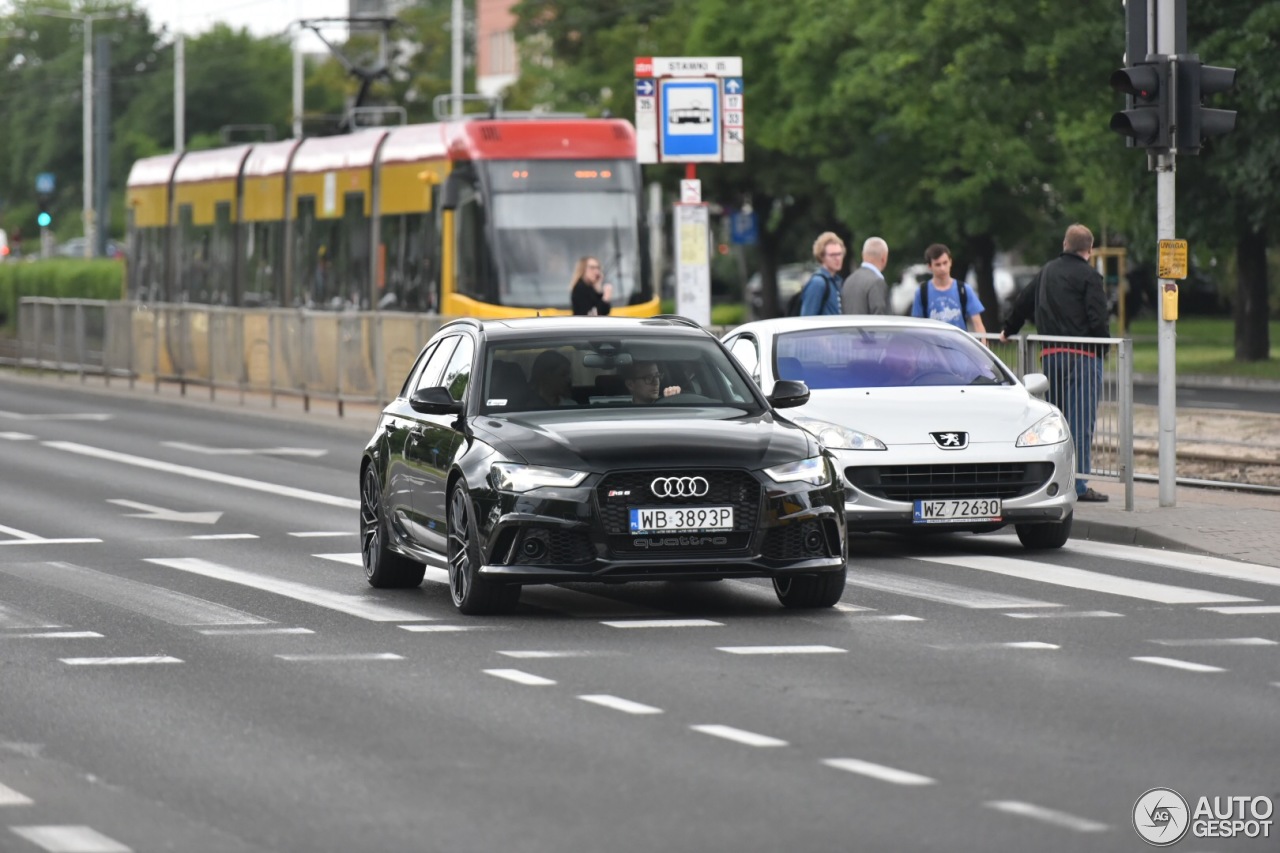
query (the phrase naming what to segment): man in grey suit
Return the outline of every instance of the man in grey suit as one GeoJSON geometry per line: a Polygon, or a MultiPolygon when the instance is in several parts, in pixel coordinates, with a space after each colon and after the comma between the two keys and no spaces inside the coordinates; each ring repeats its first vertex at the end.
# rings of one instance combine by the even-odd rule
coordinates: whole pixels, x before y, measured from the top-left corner
{"type": "Polygon", "coordinates": [[[841,300],[844,314],[889,314],[888,299],[888,287],[883,274],[888,258],[888,245],[881,237],[870,237],[864,243],[862,249],[862,265],[844,281],[841,300]]]}

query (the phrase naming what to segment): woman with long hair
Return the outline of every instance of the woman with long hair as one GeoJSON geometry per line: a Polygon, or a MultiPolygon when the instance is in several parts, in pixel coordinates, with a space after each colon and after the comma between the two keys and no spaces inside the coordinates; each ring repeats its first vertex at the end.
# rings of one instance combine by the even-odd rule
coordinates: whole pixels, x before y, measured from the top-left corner
{"type": "Polygon", "coordinates": [[[589,256],[584,256],[578,260],[575,266],[571,287],[571,302],[574,315],[608,315],[611,309],[612,285],[603,282],[603,272],[599,259],[589,256]]]}

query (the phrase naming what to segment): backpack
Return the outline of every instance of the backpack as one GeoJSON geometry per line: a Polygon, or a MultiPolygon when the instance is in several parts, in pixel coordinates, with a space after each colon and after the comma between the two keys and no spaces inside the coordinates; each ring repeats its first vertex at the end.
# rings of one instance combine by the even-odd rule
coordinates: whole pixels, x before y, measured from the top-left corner
{"type": "MultiPolygon", "coordinates": [[[[969,314],[967,304],[967,289],[964,282],[956,280],[956,283],[959,289],[958,295],[963,323],[967,324],[970,315],[969,314]]],[[[919,291],[922,310],[922,314],[924,318],[929,318],[928,305],[928,293],[931,280],[927,280],[920,285],[919,291]]]]}
{"type": "MultiPolygon", "coordinates": [[[[803,287],[787,301],[785,316],[801,316],[804,290],[807,288],[809,281],[803,287]]],[[[826,276],[821,276],[824,283],[824,291],[822,300],[820,305],[819,314],[824,313],[827,306],[830,294],[832,283],[826,276]]]]}

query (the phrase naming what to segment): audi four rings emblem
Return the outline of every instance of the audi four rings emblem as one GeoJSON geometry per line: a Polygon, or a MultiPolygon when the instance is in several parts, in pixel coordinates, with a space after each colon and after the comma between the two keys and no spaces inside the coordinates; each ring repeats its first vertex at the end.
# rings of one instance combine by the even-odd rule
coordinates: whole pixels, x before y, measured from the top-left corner
{"type": "Polygon", "coordinates": [[[671,497],[703,497],[709,492],[709,482],[703,477],[697,476],[695,477],[665,477],[655,478],[650,485],[651,491],[655,496],[664,498],[671,497]]]}

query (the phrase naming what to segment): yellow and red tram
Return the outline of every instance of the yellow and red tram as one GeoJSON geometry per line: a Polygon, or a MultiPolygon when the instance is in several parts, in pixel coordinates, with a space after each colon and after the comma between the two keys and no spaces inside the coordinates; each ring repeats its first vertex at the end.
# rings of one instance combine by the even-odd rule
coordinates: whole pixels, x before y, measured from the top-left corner
{"type": "Polygon", "coordinates": [[[147,158],[135,163],[127,181],[131,296],[142,301],[429,311],[451,316],[497,317],[569,312],[570,279],[577,257],[599,256],[614,287],[614,313],[645,317],[658,312],[644,240],[641,184],[633,128],[625,120],[496,117],[363,130],[348,135],[245,145],[147,158]]]}

